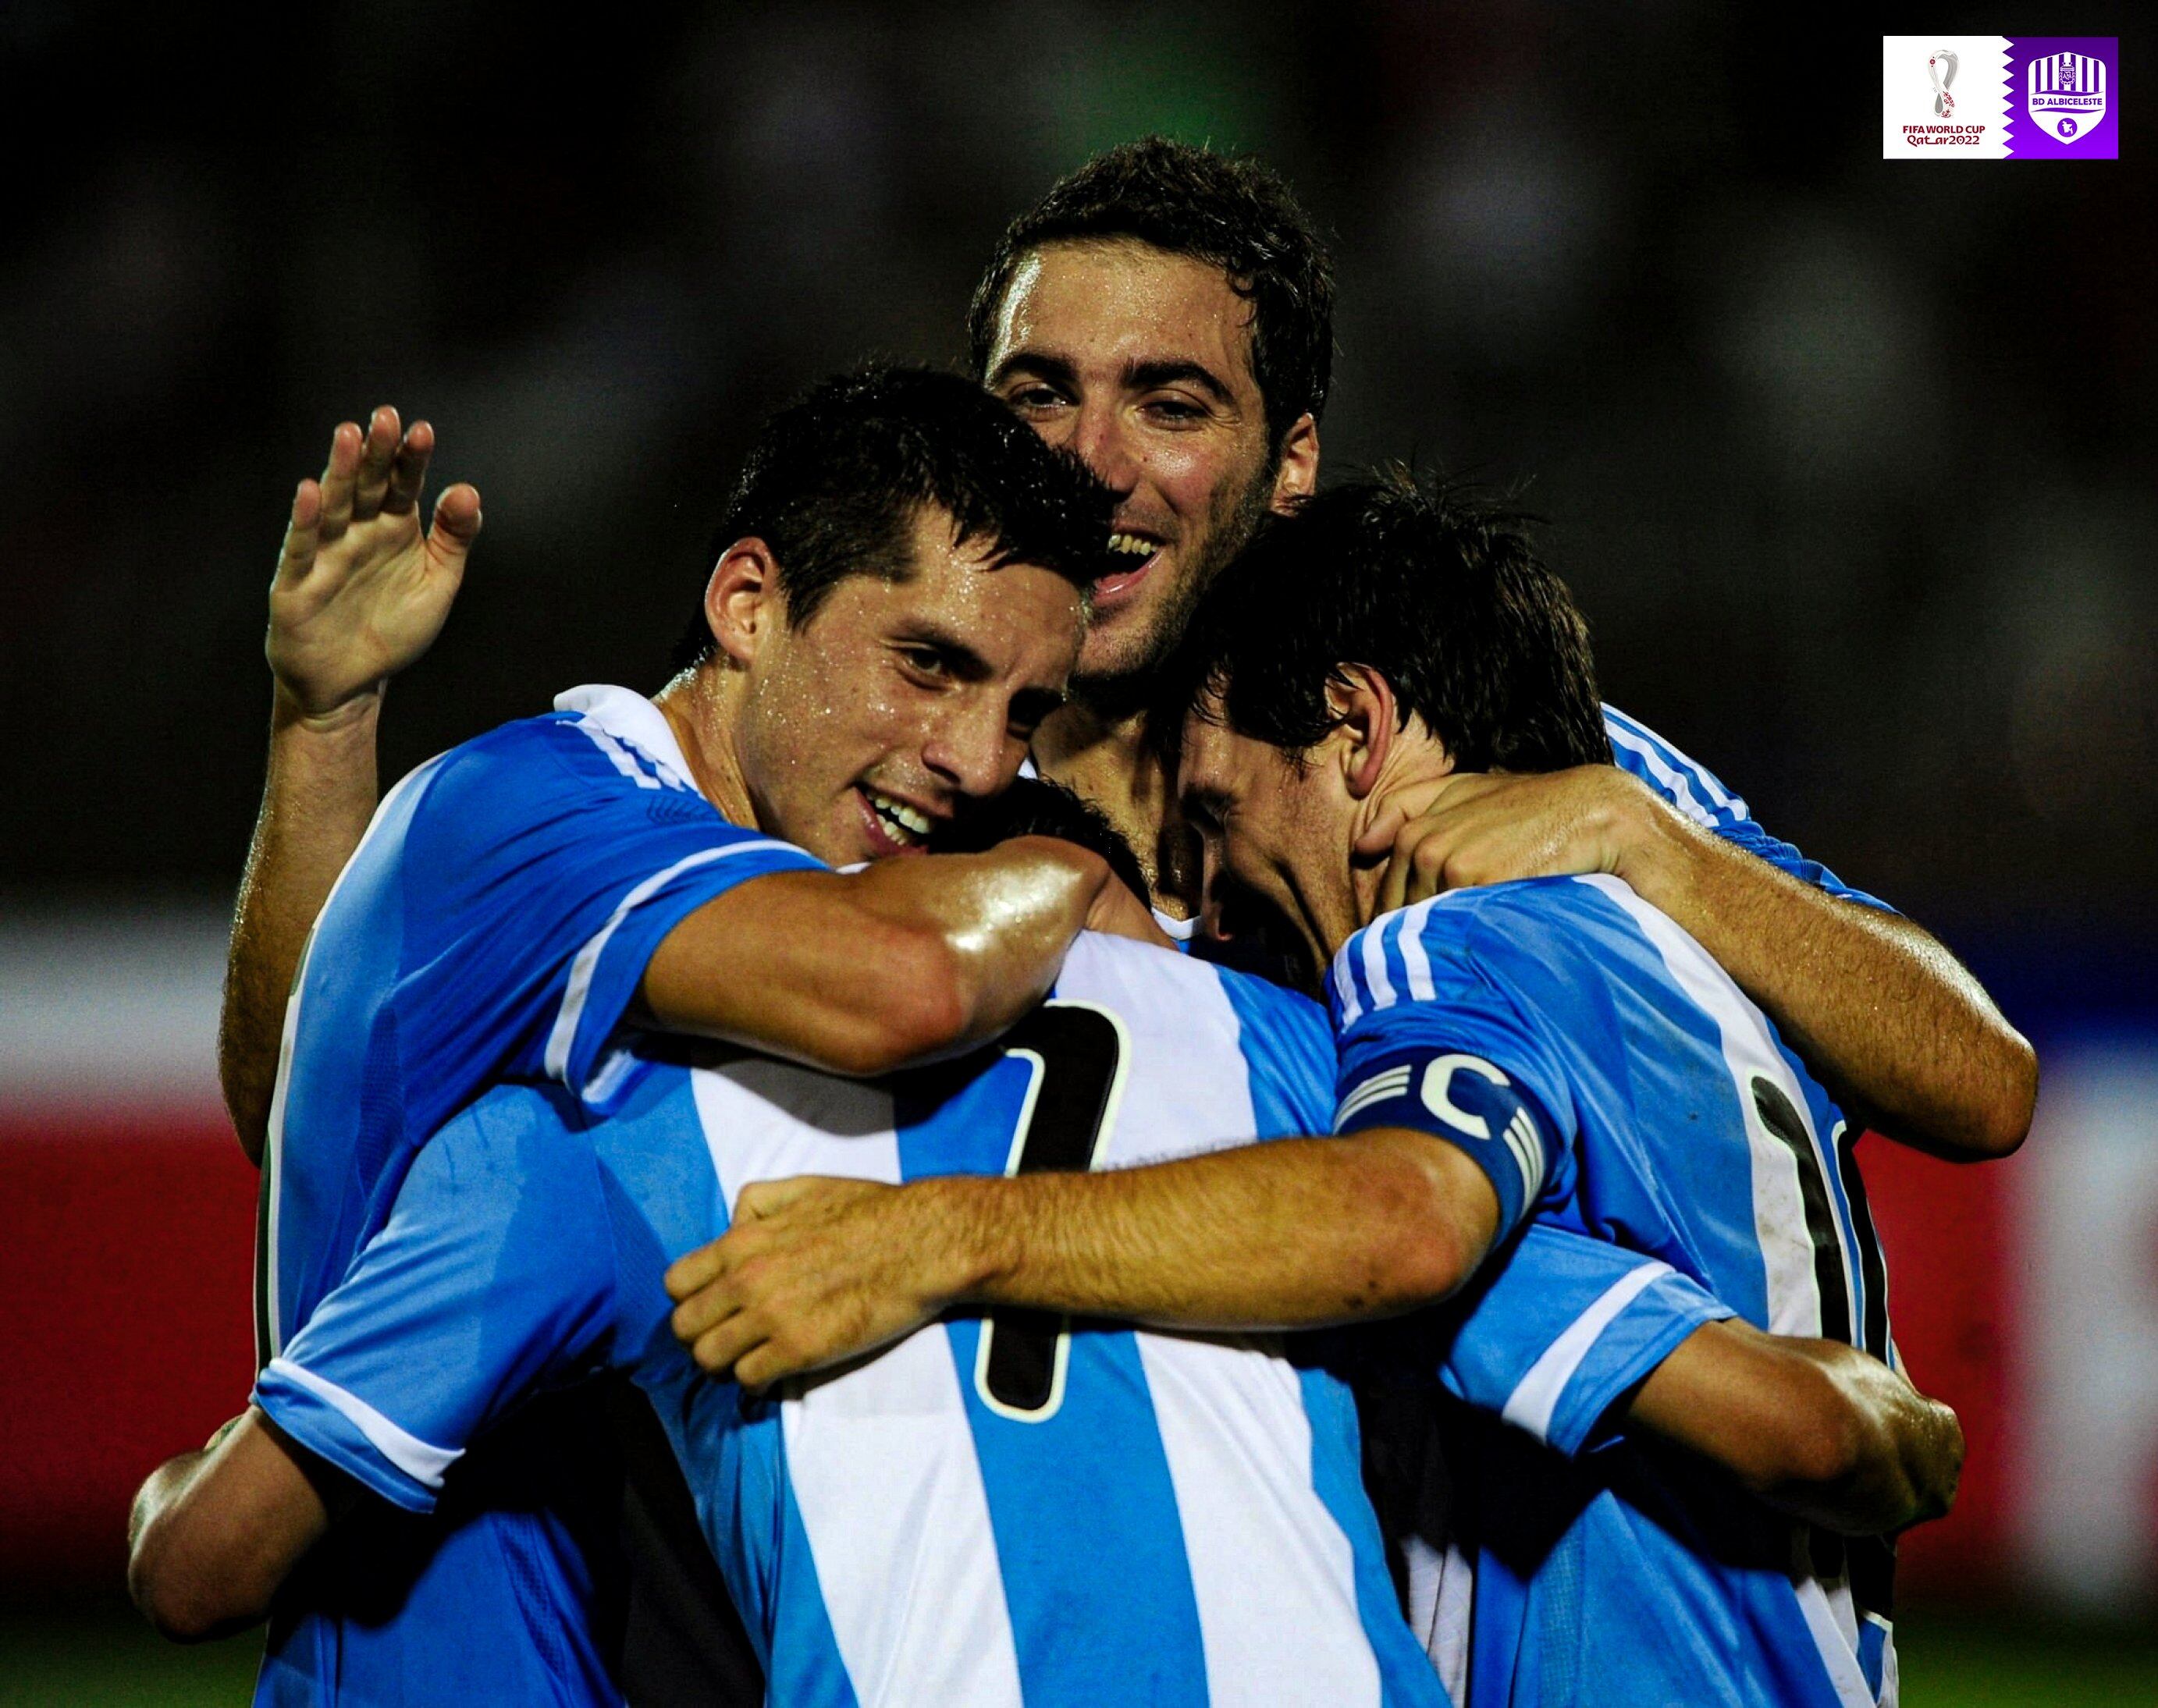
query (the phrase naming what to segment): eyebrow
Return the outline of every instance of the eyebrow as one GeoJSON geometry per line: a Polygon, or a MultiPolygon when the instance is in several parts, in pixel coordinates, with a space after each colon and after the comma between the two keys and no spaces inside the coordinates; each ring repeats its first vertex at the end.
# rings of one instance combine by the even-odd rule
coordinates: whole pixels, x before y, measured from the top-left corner
{"type": "MultiPolygon", "coordinates": [[[[1178,384],[1193,384],[1225,407],[1233,407],[1236,400],[1227,384],[1203,364],[1190,359],[1137,359],[1126,364],[1120,379],[1126,390],[1144,390],[1178,384]]],[[[993,389],[1002,386],[1017,374],[1025,373],[1076,390],[1078,377],[1076,365],[1067,358],[1051,353],[1020,349],[1007,356],[991,373],[987,384],[993,389]]]]}
{"type": "Polygon", "coordinates": [[[1189,359],[1138,361],[1127,365],[1123,378],[1127,389],[1144,390],[1182,383],[1194,384],[1225,406],[1233,406],[1235,400],[1226,384],[1200,364],[1189,359]]]}

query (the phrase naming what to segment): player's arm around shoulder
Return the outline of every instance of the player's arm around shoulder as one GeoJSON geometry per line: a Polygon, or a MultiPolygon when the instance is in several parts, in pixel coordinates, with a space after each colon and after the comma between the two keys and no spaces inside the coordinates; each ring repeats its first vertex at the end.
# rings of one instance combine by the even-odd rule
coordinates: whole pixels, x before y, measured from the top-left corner
{"type": "Polygon", "coordinates": [[[789,872],[756,878],[684,917],[656,947],[644,968],[638,997],[641,1017],[660,1029],[727,1039],[839,1074],[870,1076],[967,1050],[1002,1032],[1049,991],[1072,937],[1115,898],[1115,880],[1100,857],[1057,839],[1028,836],[978,855],[902,856],[856,873],[789,872]]]}
{"type": "Polygon", "coordinates": [[[1980,1159],[2010,1154],[2026,1135],[2036,1105],[2036,1055],[1967,969],[1922,927],[1887,909],[1858,900],[1742,813],[1711,828],[1637,777],[1612,765],[1587,765],[1551,773],[1456,777],[1426,811],[1375,823],[1363,852],[1390,857],[1381,900],[1388,908],[1457,890],[1521,878],[1602,873],[1620,878],[1699,942],[1823,1076],[1866,1107],[1891,1135],[1950,1159],[1980,1159]]]}
{"type": "Polygon", "coordinates": [[[1629,1422],[1722,1466],[1753,1494],[1797,1517],[1848,1535],[1888,1534],[1946,1514],[1954,1502],[1964,1454],[1964,1437],[1953,1411],[1919,1393],[1905,1377],[1856,1347],[1825,1340],[1771,1334],[1731,1318],[1699,1328],[1650,1374],[1629,1403],[1629,1422]]]}

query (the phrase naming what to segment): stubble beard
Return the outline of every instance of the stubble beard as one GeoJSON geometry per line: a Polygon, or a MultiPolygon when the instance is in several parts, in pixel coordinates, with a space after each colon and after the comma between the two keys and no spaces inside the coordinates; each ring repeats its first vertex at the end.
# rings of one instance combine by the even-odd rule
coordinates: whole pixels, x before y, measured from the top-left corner
{"type": "Polygon", "coordinates": [[[1196,569],[1171,593],[1133,655],[1118,660],[1110,670],[1097,676],[1075,673],[1071,684],[1071,696],[1107,723],[1136,714],[1146,706],[1159,669],[1181,641],[1199,604],[1216,578],[1246,547],[1267,515],[1280,462],[1271,457],[1252,479],[1239,490],[1218,489],[1210,507],[1205,547],[1196,569]]]}

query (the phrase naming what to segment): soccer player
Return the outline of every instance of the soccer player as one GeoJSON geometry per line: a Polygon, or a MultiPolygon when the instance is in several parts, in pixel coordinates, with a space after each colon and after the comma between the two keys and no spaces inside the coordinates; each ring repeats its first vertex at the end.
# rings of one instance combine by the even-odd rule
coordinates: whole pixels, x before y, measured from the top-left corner
{"type": "MultiPolygon", "coordinates": [[[[1696,942],[1619,880],[1599,875],[1479,885],[1381,915],[1381,875],[1354,851],[1389,812],[1415,813],[1466,768],[1529,773],[1594,760],[1605,742],[1580,618],[1508,519],[1423,494],[1403,478],[1339,488],[1269,532],[1196,623],[1185,666],[1198,702],[1185,725],[1179,776],[1209,869],[1255,888],[1294,923],[1314,970],[1327,966],[1339,1059],[1335,1131],[1344,1135],[1107,1174],[912,1184],[794,1181],[746,1194],[730,1234],[676,1268],[677,1326],[704,1365],[767,1380],[952,1304],[1066,1310],[1211,1329],[1329,1323],[1403,1310],[1452,1293],[1531,1218],[1660,1258],[1727,1302],[1756,1330],[1824,1336],[1853,1349],[1835,1378],[1861,1390],[1895,1388],[1884,1280],[1845,1122],[1797,1056],[1696,942]]],[[[1859,1703],[1893,1695],[1885,1553],[1820,1536],[1784,1509],[1732,1499],[1728,1485],[1640,1442],[1566,1466],[1509,1435],[1471,1460],[1475,1579],[1469,1700],[1859,1703]]],[[[1909,1459],[1913,1516],[1946,1509],[1961,1447],[1946,1419],[1909,1459]]],[[[1504,1413],[1530,1424],[1546,1412],[1553,1363],[1526,1374],[1504,1413]]],[[[1603,1318],[1588,1312],[1570,1345],[1593,1344],[1603,1318]]],[[[1823,1437],[1824,1468],[1851,1444],[1823,1437]]]]}
{"type": "MultiPolygon", "coordinates": [[[[319,1488],[351,1481],[397,1509],[432,1512],[454,1463],[486,1460],[534,1393],[605,1369],[628,1374],[651,1398],[780,1701],[1443,1701],[1438,1680],[1400,1617],[1360,1482],[1354,1407],[1321,1350],[1264,1339],[1151,1335],[1019,1314],[958,1318],[765,1403],[701,1378],[666,1330],[668,1256],[723,1229],[751,1180],[809,1169],[876,1180],[1128,1164],[1304,1130],[1330,1107],[1334,1052],[1318,1009],[1290,993],[1162,949],[1088,934],[1075,945],[1051,998],[986,1052],[953,1067],[865,1084],[732,1052],[709,1063],[657,1040],[634,1091],[601,1116],[560,1087],[498,1089],[453,1119],[416,1160],[386,1226],[260,1380],[255,1400],[293,1455],[217,1456],[195,1476],[159,1567],[218,1586],[229,1617],[245,1617],[333,1528],[319,1488]]],[[[1746,1425],[1729,1396],[1779,1385],[1820,1349],[1794,1342],[1768,1366],[1716,1302],[1660,1262],[1541,1228],[1462,1325],[1448,1380],[1495,1407],[1529,1367],[1562,1357],[1541,1427],[1563,1442],[1585,1440],[1615,1407],[1651,1428],[1665,1363],[1691,1365],[1690,1437],[1746,1425]],[[1538,1339],[1617,1288],[1621,1326],[1574,1353],[1538,1339]]],[[[1047,784],[1026,823],[1008,828],[1073,835],[1047,784]]],[[[1138,865],[1107,834],[1092,844],[1135,882],[1138,865]]]]}
{"type": "MultiPolygon", "coordinates": [[[[1118,497],[1107,543],[1131,566],[1100,578],[1068,704],[1043,720],[1030,747],[1040,771],[1102,808],[1142,858],[1159,908],[1183,931],[1196,898],[1170,780],[1144,741],[1146,688],[1197,601],[1267,516],[1315,489],[1333,349],[1333,265],[1312,221],[1278,175],[1261,163],[1154,138],[1107,151],[1069,175],[1006,229],[986,267],[966,317],[969,357],[979,379],[1051,442],[1076,451],[1118,497]]],[[[1738,797],[1631,719],[1608,719],[1615,761],[1457,790],[1403,832],[1423,870],[1455,885],[1575,870],[1619,875],[1693,934],[1877,1129],[1951,1158],[1999,1156],[2021,1142],[2035,1102],[2036,1058],[1968,973],[1928,935],[1762,830],[1738,797]]],[[[280,665],[269,779],[233,937],[219,1068],[243,1143],[257,1154],[267,1117],[284,1001],[306,931],[375,805],[374,736],[385,679],[432,639],[456,581],[416,565],[405,577],[328,587],[315,609],[298,582],[272,615],[272,663],[280,665]],[[403,642],[396,650],[368,642],[369,629],[403,642]]],[[[393,413],[379,410],[366,428],[341,428],[333,456],[369,515],[416,486],[393,413]]]]}
{"type": "MultiPolygon", "coordinates": [[[[1107,507],[1092,480],[962,379],[887,370],[827,384],[767,426],[732,499],[704,603],[710,644],[656,701],[615,688],[565,694],[553,715],[506,725],[420,768],[385,802],[317,926],[287,1020],[290,1040],[266,1156],[260,1303],[266,1358],[300,1327],[381,1223],[421,1139],[493,1081],[546,1079],[598,1108],[631,1090],[637,1065],[614,1047],[625,1022],[736,1041],[842,1073],[877,1073],[994,1036],[1045,991],[1073,931],[1122,890],[1099,859],[1066,842],[1021,842],[953,860],[882,862],[855,878],[825,868],[914,846],[960,802],[1009,782],[1037,719],[1058,699],[1077,646],[1107,507]]],[[[461,1666],[485,1665],[460,1638],[488,1612],[515,1629],[514,1607],[483,1608],[483,1588],[513,1597],[518,1577],[461,1572],[452,1559],[424,1563],[406,1607],[425,1587],[456,1603],[423,1646],[361,1621],[336,1629],[303,1618],[274,1630],[264,1694],[337,1680],[391,1694],[419,1676],[443,1694],[461,1666]]],[[[562,1637],[531,1664],[590,1681],[598,1664],[582,1639],[562,1637]]],[[[497,1499],[474,1533],[546,1519],[497,1499]]],[[[473,1541],[549,1558],[558,1538],[473,1541]]],[[[241,1449],[276,1452],[242,1426],[241,1449]]]]}

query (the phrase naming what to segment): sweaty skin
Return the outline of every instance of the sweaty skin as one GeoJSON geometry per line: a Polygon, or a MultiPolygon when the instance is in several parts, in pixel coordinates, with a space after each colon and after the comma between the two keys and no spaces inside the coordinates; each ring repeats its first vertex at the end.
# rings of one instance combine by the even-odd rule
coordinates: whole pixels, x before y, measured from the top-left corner
{"type": "MultiPolygon", "coordinates": [[[[1250,309],[1218,269],[1131,242],[1048,245],[1022,265],[1001,308],[986,380],[1053,443],[1071,445],[1122,495],[1117,528],[1161,545],[1135,577],[1107,589],[1076,666],[1073,703],[1045,719],[1032,746],[1044,773],[1101,807],[1140,855],[1164,911],[1180,918],[1196,910],[1188,833],[1131,701],[1132,674],[1175,637],[1197,595],[1267,508],[1284,508],[1317,483],[1319,436],[1309,415],[1288,427],[1268,486],[1264,410],[1250,365],[1250,309]]],[[[1699,831],[1644,791],[1601,796],[1586,810],[1581,780],[1565,774],[1522,779],[1475,821],[1456,818],[1444,842],[1406,853],[1427,883],[1616,870],[1695,934],[1854,1107],[1877,1112],[1892,1138],[1953,1158],[1996,1157],[2020,1145],[2036,1105],[2036,1056],[1953,957],[1920,927],[1815,890],[1699,831]]],[[[374,807],[373,710],[333,728],[281,725],[234,928],[219,1048],[221,1072],[244,1148],[259,1158],[287,994],[312,922],[374,807]]],[[[272,601],[272,660],[282,684],[307,703],[333,701],[342,661],[333,657],[280,662],[275,636],[285,616],[272,601]]],[[[382,625],[405,642],[389,655],[365,654],[374,707],[383,681],[423,653],[434,629],[382,625]]],[[[1615,775],[1588,787],[1621,792],[1615,775]]]]}

